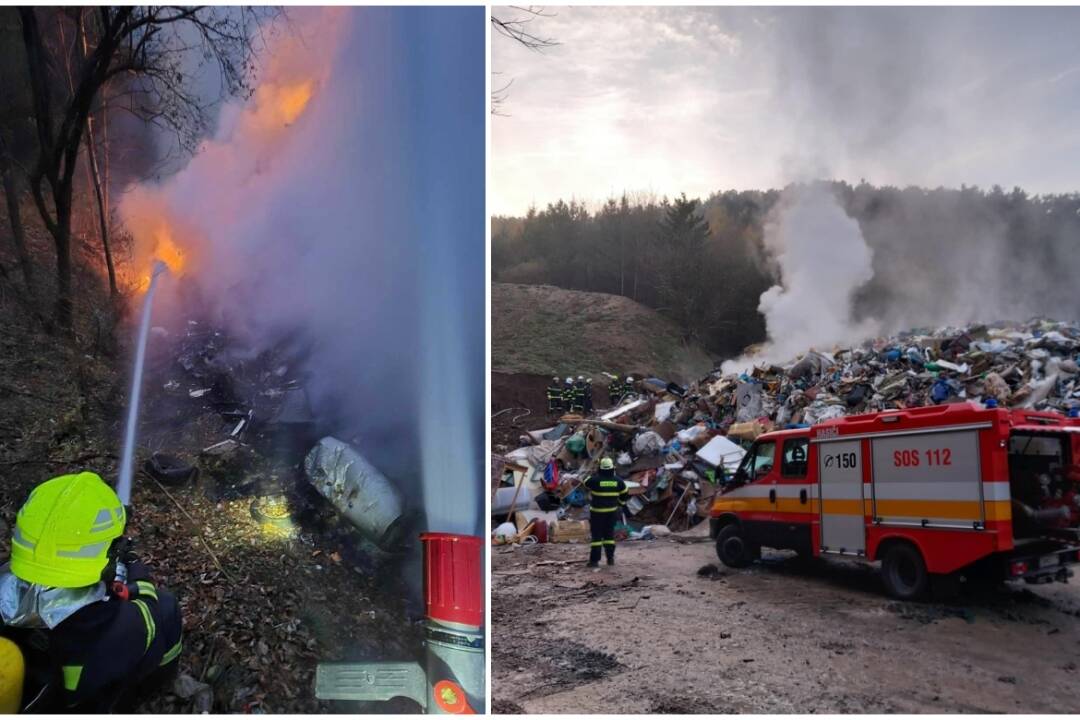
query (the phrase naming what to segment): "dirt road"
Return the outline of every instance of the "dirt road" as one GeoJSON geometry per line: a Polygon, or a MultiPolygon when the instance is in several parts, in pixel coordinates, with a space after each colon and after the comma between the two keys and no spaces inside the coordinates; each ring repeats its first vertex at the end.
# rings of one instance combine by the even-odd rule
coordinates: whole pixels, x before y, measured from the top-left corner
{"type": "Polygon", "coordinates": [[[717,564],[714,548],[700,525],[696,537],[619,543],[616,566],[595,571],[584,568],[585,547],[563,544],[493,549],[493,708],[495,712],[563,713],[870,712],[1009,712],[1054,713],[1080,711],[1080,593],[1079,585],[1013,586],[979,594],[965,592],[955,603],[900,603],[883,596],[875,567],[833,560],[801,562],[792,555],[766,552],[762,562],[740,572],[717,564]]]}

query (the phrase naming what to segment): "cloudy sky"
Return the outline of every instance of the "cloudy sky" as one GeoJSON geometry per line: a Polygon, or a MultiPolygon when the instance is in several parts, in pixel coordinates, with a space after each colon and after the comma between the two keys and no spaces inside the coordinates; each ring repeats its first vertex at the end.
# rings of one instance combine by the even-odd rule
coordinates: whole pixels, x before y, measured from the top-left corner
{"type": "MultiPolygon", "coordinates": [[[[573,197],[593,203],[624,191],[703,196],[714,190],[778,187],[792,180],[826,177],[883,184],[1021,186],[1031,192],[1066,192],[1080,189],[1080,8],[734,8],[550,8],[527,25],[530,32],[560,44],[537,53],[493,32],[492,88],[508,85],[499,115],[492,118],[491,197],[493,214],[521,214],[531,205],[573,197]]],[[[493,8],[493,16],[505,20],[528,17],[521,10],[493,8]]]]}

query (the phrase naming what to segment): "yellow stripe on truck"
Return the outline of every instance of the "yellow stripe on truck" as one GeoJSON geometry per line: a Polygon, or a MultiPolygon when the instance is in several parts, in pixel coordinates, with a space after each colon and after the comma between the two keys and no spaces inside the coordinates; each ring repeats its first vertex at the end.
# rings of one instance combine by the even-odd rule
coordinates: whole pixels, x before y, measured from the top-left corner
{"type": "MultiPolygon", "coordinates": [[[[862,515],[869,518],[874,517],[874,505],[871,499],[827,499],[823,501],[813,498],[804,504],[797,498],[778,498],[775,504],[764,498],[742,498],[717,501],[713,507],[714,512],[762,512],[821,514],[820,502],[824,502],[824,513],[835,515],[862,515]]],[[[900,500],[877,500],[875,513],[880,517],[927,518],[971,521],[980,520],[979,501],[961,501],[904,499],[900,500]]],[[[1011,506],[1008,500],[984,502],[986,521],[1011,521],[1011,506]]]]}
{"type": "Polygon", "coordinates": [[[985,502],[986,516],[986,521],[1011,521],[1011,501],[1000,500],[998,501],[989,501],[985,502]]]}
{"type": "Polygon", "coordinates": [[[729,512],[733,513],[746,512],[769,512],[773,510],[773,504],[766,498],[738,498],[740,499],[725,500],[716,502],[713,507],[714,511],[719,512],[729,512]]]}
{"type": "Polygon", "coordinates": [[[878,517],[893,517],[928,518],[974,521],[980,519],[981,513],[978,501],[911,500],[879,500],[876,505],[878,517]]]}
{"type": "Polygon", "coordinates": [[[864,501],[856,499],[822,499],[822,513],[827,514],[862,515],[865,514],[864,501]]]}

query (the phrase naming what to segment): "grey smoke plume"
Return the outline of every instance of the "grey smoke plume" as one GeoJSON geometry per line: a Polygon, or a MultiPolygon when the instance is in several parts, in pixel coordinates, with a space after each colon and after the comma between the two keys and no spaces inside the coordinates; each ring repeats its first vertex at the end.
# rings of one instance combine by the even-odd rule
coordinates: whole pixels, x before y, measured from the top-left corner
{"type": "Polygon", "coordinates": [[[873,277],[871,251],[862,236],[858,224],[845,213],[823,183],[788,187],[767,221],[764,238],[766,249],[775,261],[781,282],[762,294],[758,310],[766,317],[768,337],[765,349],[751,359],[742,358],[725,363],[724,370],[730,372],[741,370],[752,362],[784,362],[811,348],[826,349],[834,345],[858,340],[877,331],[877,324],[870,320],[856,321],[853,316],[853,300],[857,289],[873,277]]]}
{"type": "MultiPolygon", "coordinates": [[[[288,338],[310,349],[304,369],[313,410],[355,443],[372,463],[405,489],[410,506],[425,509],[431,530],[477,534],[482,523],[484,275],[483,159],[484,99],[483,25],[479,9],[320,9],[292,10],[293,29],[268,49],[254,98],[222,108],[217,133],[184,168],[161,184],[135,188],[121,207],[142,256],[161,255],[170,243],[182,249],[182,274],[197,284],[221,323],[255,353],[288,338]]],[[[167,311],[184,313],[179,297],[167,311]]]]}
{"type": "MultiPolygon", "coordinates": [[[[1026,228],[1009,227],[1008,198],[1001,194],[996,214],[966,191],[890,190],[887,202],[870,205],[858,186],[849,197],[813,179],[864,178],[878,184],[900,178],[934,188],[964,177],[968,162],[985,178],[989,144],[1031,140],[1031,119],[1046,117],[1039,100],[1046,89],[1023,72],[1037,66],[1029,48],[1010,50],[1004,28],[1043,28],[1056,46],[1060,22],[1050,11],[1009,8],[814,8],[777,10],[770,26],[774,84],[769,104],[782,148],[782,175],[792,182],[768,223],[765,246],[775,264],[781,284],[762,295],[760,309],[767,319],[768,343],[759,359],[782,361],[812,346],[821,349],[913,327],[1025,318],[1035,315],[1069,318],[1080,316],[1073,279],[1080,266],[1075,250],[1080,224],[1072,219],[1049,226],[1042,217],[1025,218],[1026,228]],[[976,137],[988,147],[966,155],[955,148],[972,146],[976,137]],[[986,107],[1000,104],[1000,112],[987,114],[986,107]],[[849,211],[861,218],[861,227],[847,215],[849,211]],[[1020,98],[1032,103],[1018,111],[1020,98]]],[[[1057,212],[1075,216],[1080,200],[1060,207],[1038,206],[1037,213],[1057,212]]],[[[1007,168],[994,168],[1005,184],[1011,181],[1007,168]]],[[[747,367],[748,358],[729,363],[729,369],[747,367]]],[[[1047,116],[1047,128],[1058,125],[1047,116]]]]}

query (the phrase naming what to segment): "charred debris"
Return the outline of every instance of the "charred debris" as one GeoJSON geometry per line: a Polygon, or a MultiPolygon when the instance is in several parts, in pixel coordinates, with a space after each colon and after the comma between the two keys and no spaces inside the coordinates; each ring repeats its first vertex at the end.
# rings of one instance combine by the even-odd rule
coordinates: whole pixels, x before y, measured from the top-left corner
{"type": "Polygon", "coordinates": [[[143,420],[143,437],[151,452],[141,467],[146,475],[167,488],[193,485],[211,502],[249,499],[253,519],[301,535],[305,531],[322,532],[347,520],[346,533],[356,532],[355,544],[375,556],[407,552],[410,529],[418,517],[408,511],[401,491],[364,458],[357,448],[333,435],[340,429],[316,417],[305,387],[304,361],[311,348],[295,337],[288,337],[268,350],[248,352],[224,330],[192,318],[178,334],[156,326],[148,385],[156,382],[159,391],[148,393],[143,420]]]}
{"type": "Polygon", "coordinates": [[[407,579],[416,548],[409,546],[418,518],[397,486],[370,464],[335,422],[315,415],[305,386],[311,379],[303,370],[308,347],[291,337],[262,352],[251,353],[223,329],[193,318],[174,330],[155,326],[150,344],[140,428],[140,492],[156,497],[136,510],[136,546],[152,560],[166,582],[176,586],[184,603],[187,640],[177,683],[143,709],[154,711],[324,712],[337,706],[314,697],[316,665],[324,661],[365,659],[389,652],[402,659],[422,656],[421,608],[407,579]]]}

